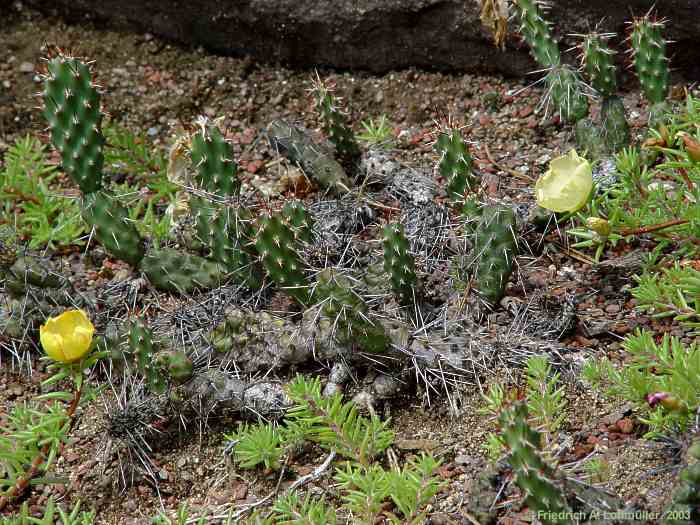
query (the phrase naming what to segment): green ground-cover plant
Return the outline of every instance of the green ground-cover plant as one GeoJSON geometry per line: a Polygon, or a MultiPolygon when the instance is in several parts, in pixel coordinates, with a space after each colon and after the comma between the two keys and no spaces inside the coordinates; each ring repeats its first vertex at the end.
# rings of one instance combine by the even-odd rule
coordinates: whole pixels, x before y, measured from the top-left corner
{"type": "Polygon", "coordinates": [[[53,498],[49,498],[43,513],[42,517],[36,517],[30,513],[26,502],[22,505],[18,514],[12,517],[4,518],[0,518],[0,524],[5,525],[54,525],[59,522],[62,525],[93,525],[95,518],[95,512],[80,511],[81,503],[77,502],[69,511],[65,511],[56,505],[53,498]]]}
{"type": "Polygon", "coordinates": [[[80,211],[77,201],[74,197],[60,195],[57,190],[56,179],[60,173],[48,159],[45,146],[35,138],[27,136],[14,143],[6,152],[0,174],[0,222],[15,225],[19,234],[29,239],[28,247],[32,249],[45,248],[53,249],[75,243],[85,231],[85,226],[80,217],[80,211]]]}
{"type": "MultiPolygon", "coordinates": [[[[394,435],[387,427],[389,421],[381,421],[376,415],[362,416],[353,402],[343,402],[341,392],[324,398],[319,378],[309,380],[299,376],[287,389],[293,405],[288,409],[282,422],[239,426],[238,430],[227,437],[233,445],[233,458],[239,467],[249,469],[263,466],[267,469],[280,470],[305,443],[314,443],[334,454],[342,455],[344,462],[335,468],[334,480],[338,483],[336,496],[342,501],[342,510],[337,516],[348,515],[352,523],[373,525],[380,516],[384,516],[392,523],[420,524],[425,518],[425,507],[440,489],[442,485],[435,475],[440,463],[431,456],[424,454],[410,461],[401,468],[387,470],[381,465],[382,453],[393,443],[394,435]],[[395,513],[388,512],[385,505],[390,500],[396,509],[395,513]]],[[[274,523],[335,523],[337,510],[331,511],[332,507],[323,498],[301,497],[293,491],[278,498],[267,517],[274,523]]]]}
{"type": "Polygon", "coordinates": [[[370,145],[388,148],[390,145],[393,138],[392,133],[392,129],[387,120],[387,116],[383,114],[376,119],[369,118],[360,122],[361,125],[364,130],[363,132],[356,135],[357,140],[364,142],[370,145]]]}
{"type": "Polygon", "coordinates": [[[700,404],[700,348],[697,343],[685,346],[679,338],[665,334],[658,343],[652,332],[645,330],[627,336],[623,342],[623,347],[629,357],[624,364],[618,367],[606,359],[598,361],[592,360],[588,361],[582,370],[583,377],[593,384],[604,388],[608,395],[621,398],[633,402],[641,414],[640,420],[649,427],[645,437],[651,438],[672,432],[686,430],[694,418],[700,404]]]}

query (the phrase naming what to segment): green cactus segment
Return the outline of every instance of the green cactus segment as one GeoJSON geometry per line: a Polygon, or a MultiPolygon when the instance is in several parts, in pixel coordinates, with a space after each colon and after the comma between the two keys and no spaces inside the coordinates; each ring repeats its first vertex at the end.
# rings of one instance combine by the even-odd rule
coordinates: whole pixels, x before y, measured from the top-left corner
{"type": "Polygon", "coordinates": [[[112,256],[125,261],[134,266],[138,265],[144,255],[144,248],[142,240],[133,223],[129,220],[127,210],[112,196],[103,191],[98,191],[84,195],[82,203],[82,217],[88,224],[94,228],[96,238],[112,256]]]}
{"type": "Polygon", "coordinates": [[[261,278],[250,254],[244,249],[245,239],[250,237],[247,225],[247,221],[243,219],[246,214],[243,209],[235,209],[194,196],[191,200],[191,208],[195,216],[197,238],[208,252],[207,257],[222,264],[236,281],[244,283],[252,289],[260,288],[261,284],[261,278]]]}
{"type": "Polygon", "coordinates": [[[503,439],[510,453],[508,459],[516,475],[516,483],[525,494],[524,504],[544,518],[539,518],[545,523],[569,523],[570,519],[565,517],[569,508],[561,491],[553,481],[553,470],[540,456],[541,437],[539,433],[530,428],[527,422],[528,412],[525,403],[520,403],[514,407],[503,411],[499,418],[503,439]],[[558,515],[564,516],[558,520],[558,515]]]}
{"type": "Polygon", "coordinates": [[[312,242],[313,236],[313,220],[301,202],[297,201],[290,201],[284,204],[281,214],[284,221],[290,228],[296,240],[302,241],[308,243],[312,242]]]}
{"type": "Polygon", "coordinates": [[[607,150],[606,144],[601,127],[597,125],[589,118],[585,118],[578,121],[575,126],[575,140],[579,153],[592,160],[599,159],[606,154],[607,150]]]}
{"type": "Polygon", "coordinates": [[[0,225],[0,270],[4,268],[8,268],[13,265],[17,258],[18,249],[17,234],[16,230],[13,227],[6,225],[0,225]]]}
{"type": "Polygon", "coordinates": [[[199,124],[202,129],[192,137],[191,148],[191,156],[193,164],[197,170],[196,181],[201,188],[211,193],[221,196],[236,195],[240,189],[240,181],[238,177],[238,166],[234,160],[234,153],[231,144],[225,140],[219,129],[205,119],[200,119],[199,124]]]}
{"type": "Polygon", "coordinates": [[[631,137],[629,125],[626,118],[626,114],[623,102],[620,98],[616,96],[604,98],[601,109],[601,118],[603,130],[603,138],[610,152],[615,153],[626,147],[630,144],[631,137]]]}
{"type": "Polygon", "coordinates": [[[383,235],[384,261],[384,269],[389,274],[393,289],[405,301],[411,302],[413,298],[413,291],[417,281],[417,277],[415,271],[415,261],[413,256],[409,252],[409,246],[408,241],[405,236],[403,227],[399,224],[389,224],[384,228],[383,235]]]}
{"type": "Polygon", "coordinates": [[[560,54],[558,45],[552,35],[549,23],[545,19],[543,15],[542,3],[537,0],[515,0],[514,4],[520,32],[530,48],[533,58],[543,67],[547,68],[556,66],[560,64],[560,54]]]}
{"type": "Polygon", "coordinates": [[[302,262],[295,248],[295,237],[291,228],[280,215],[273,215],[268,213],[259,218],[257,235],[255,241],[255,245],[263,265],[269,276],[274,282],[302,304],[308,304],[308,284],[304,274],[302,262]]]}
{"type": "Polygon", "coordinates": [[[337,156],[343,164],[352,165],[356,161],[360,154],[360,150],[354,134],[349,126],[345,115],[339,107],[338,101],[329,88],[318,78],[314,83],[314,90],[316,97],[316,105],[319,113],[323,131],[325,132],[331,142],[335,147],[337,156]]]}
{"type": "Polygon", "coordinates": [[[662,22],[653,20],[648,16],[633,20],[630,40],[635,69],[645,96],[650,103],[654,104],[661,103],[666,99],[669,88],[669,73],[668,60],[666,56],[666,42],[663,37],[662,32],[664,26],[662,22]]]}
{"type": "Polygon", "coordinates": [[[582,52],[581,56],[584,68],[593,88],[601,95],[607,97],[613,96],[617,90],[616,68],[613,61],[614,52],[607,44],[607,39],[613,35],[607,34],[593,33],[585,36],[581,46],[582,52]]]}
{"type": "Polygon", "coordinates": [[[477,292],[491,305],[496,305],[504,295],[506,286],[511,274],[517,249],[517,244],[515,236],[515,216],[511,208],[497,206],[485,208],[482,213],[482,218],[477,228],[474,245],[474,281],[477,292]]]}
{"type": "Polygon", "coordinates": [[[319,273],[317,284],[312,295],[313,301],[320,305],[321,315],[331,321],[335,328],[334,334],[337,341],[342,345],[355,344],[361,350],[374,353],[384,352],[388,347],[390,340],[383,326],[378,322],[372,322],[368,317],[368,308],[363,299],[353,292],[349,279],[328,268],[319,273]]]}
{"type": "Polygon", "coordinates": [[[169,350],[164,352],[159,353],[155,360],[156,366],[163,370],[175,384],[182,384],[189,380],[193,374],[193,361],[183,351],[169,350]]]}
{"type": "Polygon", "coordinates": [[[133,321],[130,327],[129,334],[129,351],[135,357],[137,370],[146,379],[148,386],[151,391],[159,393],[164,391],[167,387],[167,383],[165,378],[154,358],[155,350],[152,332],[141,321],[133,321]]]}
{"type": "Polygon", "coordinates": [[[566,64],[553,67],[547,75],[545,81],[547,89],[547,97],[564,122],[574,123],[586,117],[589,109],[588,100],[583,89],[584,85],[578,73],[566,64]]]}
{"type": "Polygon", "coordinates": [[[195,255],[184,253],[171,249],[151,249],[141,261],[140,268],[152,284],[160,290],[178,293],[188,293],[198,289],[210,289],[224,284],[229,277],[229,273],[222,264],[195,255]]]}
{"type": "Polygon", "coordinates": [[[102,170],[104,159],[102,150],[105,140],[101,131],[100,95],[93,84],[91,74],[88,66],[75,58],[60,55],[48,61],[43,93],[44,107],[44,116],[48,120],[53,145],[61,154],[63,169],[84,193],[90,193],[102,188],[102,170]]]}
{"type": "Polygon", "coordinates": [[[472,171],[473,160],[458,128],[447,128],[439,130],[435,148],[440,155],[439,168],[440,173],[447,182],[447,189],[449,197],[456,203],[464,202],[466,194],[474,189],[477,183],[472,171]]]}

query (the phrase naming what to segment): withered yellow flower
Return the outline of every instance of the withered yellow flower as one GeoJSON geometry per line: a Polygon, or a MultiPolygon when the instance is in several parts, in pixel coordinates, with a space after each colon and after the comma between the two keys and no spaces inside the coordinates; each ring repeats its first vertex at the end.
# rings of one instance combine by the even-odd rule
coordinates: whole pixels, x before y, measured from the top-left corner
{"type": "Polygon", "coordinates": [[[95,328],[83,310],[76,309],[66,311],[58,316],[50,318],[40,328],[40,340],[46,354],[56,361],[64,363],[72,363],[78,361],[90,350],[95,328]]]}
{"type": "Polygon", "coordinates": [[[556,212],[574,212],[582,208],[586,203],[593,186],[591,165],[585,158],[579,157],[573,148],[567,155],[553,159],[550,163],[548,171],[537,180],[535,187],[536,199],[540,207],[556,212]]]}

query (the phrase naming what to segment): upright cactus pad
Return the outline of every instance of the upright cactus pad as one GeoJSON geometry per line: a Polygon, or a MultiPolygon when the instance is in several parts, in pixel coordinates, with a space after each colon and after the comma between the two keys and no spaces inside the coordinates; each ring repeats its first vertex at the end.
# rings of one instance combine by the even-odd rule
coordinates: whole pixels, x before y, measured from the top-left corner
{"type": "Polygon", "coordinates": [[[139,372],[146,380],[150,390],[159,393],[164,391],[167,386],[166,380],[155,360],[155,351],[153,337],[152,333],[148,327],[139,320],[132,322],[129,332],[129,350],[136,360],[136,365],[139,372]]]}
{"type": "Polygon", "coordinates": [[[586,117],[588,113],[588,99],[585,94],[584,89],[584,85],[578,73],[568,65],[564,64],[552,68],[548,73],[545,80],[547,89],[547,98],[562,120],[570,123],[574,123],[586,117]]]}
{"type": "Polygon", "coordinates": [[[406,302],[412,302],[414,288],[417,282],[414,257],[409,252],[409,245],[404,233],[403,227],[399,224],[388,224],[383,230],[384,269],[389,274],[393,289],[406,302]]]}
{"type": "Polygon", "coordinates": [[[439,169],[441,175],[447,182],[447,189],[449,197],[456,203],[463,203],[467,193],[473,190],[477,183],[472,170],[473,160],[463,139],[459,129],[447,126],[438,130],[438,135],[435,145],[436,150],[440,154],[439,169]]]}
{"type": "Polygon", "coordinates": [[[245,283],[252,289],[258,288],[261,284],[261,278],[252,258],[245,247],[250,236],[247,215],[243,208],[236,209],[198,197],[192,197],[191,202],[191,207],[195,217],[198,241],[208,250],[207,257],[222,264],[237,281],[245,283]]]}
{"type": "Polygon", "coordinates": [[[100,96],[92,81],[90,70],[86,64],[75,58],[60,54],[48,60],[43,93],[44,107],[44,115],[49,124],[52,143],[61,155],[63,169],[85,194],[96,191],[102,187],[102,170],[104,159],[102,150],[105,140],[101,131],[102,114],[100,108],[100,96]]]}
{"type": "Polygon", "coordinates": [[[234,153],[231,144],[225,140],[218,127],[204,118],[199,118],[198,123],[200,130],[192,137],[191,146],[191,155],[193,164],[198,172],[194,178],[201,188],[211,193],[222,196],[227,196],[237,194],[240,188],[240,182],[238,178],[238,166],[234,159],[234,153]]]}
{"type": "Polygon", "coordinates": [[[320,117],[323,130],[335,147],[337,156],[345,166],[354,164],[360,154],[360,150],[352,130],[348,125],[346,116],[339,107],[339,99],[333,94],[332,89],[317,76],[313,83],[313,89],[316,99],[316,104],[320,117]]]}
{"type": "Polygon", "coordinates": [[[609,151],[615,153],[626,147],[630,144],[631,137],[629,125],[626,118],[626,112],[622,100],[616,96],[612,96],[604,98],[601,109],[601,116],[603,132],[603,138],[609,151]]]}
{"type": "Polygon", "coordinates": [[[383,352],[387,349],[390,340],[383,326],[378,321],[372,322],[368,317],[368,308],[366,302],[352,290],[349,279],[327,268],[318,275],[318,281],[313,292],[312,300],[318,304],[322,316],[332,321],[335,327],[335,339],[342,344],[356,344],[358,348],[364,351],[376,353],[383,352]]]}
{"type": "Polygon", "coordinates": [[[109,253],[115,257],[125,261],[134,266],[138,265],[144,254],[144,248],[142,240],[133,223],[129,220],[127,210],[120,205],[114,197],[103,191],[98,191],[84,195],[82,202],[82,218],[95,229],[95,236],[109,253]]]}
{"type": "Polygon", "coordinates": [[[653,19],[649,15],[635,19],[632,23],[632,29],[630,38],[631,50],[635,69],[645,96],[650,103],[655,104],[663,103],[666,98],[669,88],[669,73],[668,60],[666,56],[666,42],[662,34],[664,23],[653,19]]]}
{"type": "Polygon", "coordinates": [[[281,212],[281,216],[285,222],[290,228],[294,236],[295,240],[300,240],[307,243],[311,243],[313,236],[313,220],[301,202],[297,201],[288,201],[284,206],[281,212]]]}
{"type": "Polygon", "coordinates": [[[552,35],[549,23],[545,20],[543,10],[544,4],[538,0],[514,0],[513,4],[516,10],[516,18],[519,25],[519,30],[525,40],[529,46],[533,57],[542,68],[550,68],[559,65],[561,60],[559,48],[557,43],[552,35]]]}
{"type": "Polygon", "coordinates": [[[555,483],[553,477],[554,471],[540,456],[541,436],[528,425],[527,421],[528,415],[527,406],[523,403],[519,403],[514,407],[503,411],[499,418],[503,439],[509,451],[508,460],[516,475],[516,483],[525,494],[524,502],[527,506],[538,514],[538,518],[544,523],[569,523],[571,519],[565,516],[569,509],[562,492],[555,483]],[[563,516],[560,520],[557,515],[563,516]]]}
{"type": "Polygon", "coordinates": [[[607,44],[607,40],[615,34],[611,33],[592,33],[585,36],[581,45],[581,61],[592,86],[601,96],[610,97],[616,94],[617,88],[616,68],[613,61],[614,52],[607,44]]]}
{"type": "Polygon", "coordinates": [[[490,305],[496,305],[504,295],[506,286],[511,274],[517,249],[517,244],[515,236],[515,216],[512,209],[498,206],[484,208],[481,221],[477,228],[475,237],[473,262],[474,268],[473,276],[476,290],[490,305]]]}
{"type": "Polygon", "coordinates": [[[259,218],[258,229],[255,240],[255,246],[260,256],[261,261],[271,279],[288,293],[302,304],[308,304],[308,284],[303,271],[303,266],[295,245],[295,237],[291,228],[280,215],[265,213],[259,218]]]}
{"type": "Polygon", "coordinates": [[[155,287],[161,290],[179,293],[188,293],[198,289],[209,289],[224,284],[230,274],[222,264],[197,256],[170,249],[152,249],[143,258],[140,265],[141,270],[155,287]]]}
{"type": "Polygon", "coordinates": [[[189,380],[193,374],[193,363],[190,357],[180,350],[167,350],[158,354],[155,360],[156,366],[160,368],[175,384],[182,384],[189,380]]]}

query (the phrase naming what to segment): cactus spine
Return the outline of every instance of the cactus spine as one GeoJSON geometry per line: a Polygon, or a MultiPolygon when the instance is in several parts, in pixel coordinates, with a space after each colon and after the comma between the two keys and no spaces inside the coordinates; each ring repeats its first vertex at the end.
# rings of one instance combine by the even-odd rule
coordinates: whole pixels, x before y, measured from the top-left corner
{"type": "Polygon", "coordinates": [[[574,123],[586,117],[588,113],[588,99],[584,92],[584,85],[578,73],[572,68],[564,63],[553,67],[548,73],[545,79],[547,90],[547,100],[550,101],[563,121],[570,123],[574,123]]]}
{"type": "Polygon", "coordinates": [[[525,494],[524,503],[534,511],[543,513],[542,523],[567,523],[571,521],[565,517],[559,519],[556,514],[565,515],[569,508],[561,491],[554,482],[554,470],[540,457],[541,438],[540,433],[530,428],[527,422],[528,414],[527,407],[524,403],[520,403],[502,412],[499,418],[503,439],[509,451],[508,460],[516,475],[516,482],[525,494]]]}
{"type": "Polygon", "coordinates": [[[464,203],[467,193],[473,190],[477,183],[472,170],[473,160],[458,128],[451,127],[449,124],[437,131],[438,136],[434,147],[440,155],[439,168],[440,173],[447,182],[447,191],[450,198],[456,203],[464,203]]]}
{"type": "Polygon", "coordinates": [[[512,209],[499,206],[483,208],[482,217],[476,231],[474,249],[474,277],[475,287],[478,292],[490,305],[495,306],[504,295],[506,286],[512,271],[515,256],[517,252],[517,244],[515,236],[515,217],[512,209]]]}
{"type": "Polygon", "coordinates": [[[225,140],[218,127],[201,116],[196,123],[201,129],[192,137],[191,148],[191,155],[192,161],[197,170],[195,179],[199,187],[206,191],[222,197],[237,194],[240,189],[240,181],[237,176],[238,170],[238,164],[233,160],[234,154],[231,144],[225,140]]]}
{"type": "Polygon", "coordinates": [[[63,168],[84,193],[89,193],[99,190],[102,185],[102,170],[104,159],[102,149],[105,140],[101,131],[102,114],[100,108],[100,96],[93,82],[91,73],[87,65],[75,58],[60,54],[48,60],[47,73],[44,78],[44,115],[49,124],[52,142],[61,155],[63,168]]]}
{"type": "Polygon", "coordinates": [[[289,294],[303,304],[308,304],[308,284],[303,271],[303,265],[295,247],[295,236],[292,229],[281,215],[267,212],[258,219],[258,229],[255,240],[255,246],[260,256],[261,261],[266,270],[269,277],[289,294]]]}
{"type": "Polygon", "coordinates": [[[152,332],[140,321],[137,320],[132,322],[129,332],[129,351],[135,357],[137,370],[146,379],[149,389],[159,393],[164,391],[167,385],[165,378],[154,360],[155,349],[152,332]]]}
{"type": "Polygon", "coordinates": [[[413,257],[409,252],[409,247],[408,242],[405,236],[403,226],[399,224],[389,224],[384,228],[383,235],[384,261],[384,269],[389,274],[393,289],[401,298],[403,302],[413,302],[413,296],[414,288],[417,282],[417,277],[415,271],[415,262],[413,257]]]}
{"type": "Polygon", "coordinates": [[[520,32],[530,48],[531,54],[538,64],[545,68],[549,68],[559,65],[561,60],[558,44],[552,35],[549,22],[544,19],[543,12],[543,4],[537,0],[514,0],[514,4],[520,32]]]}

